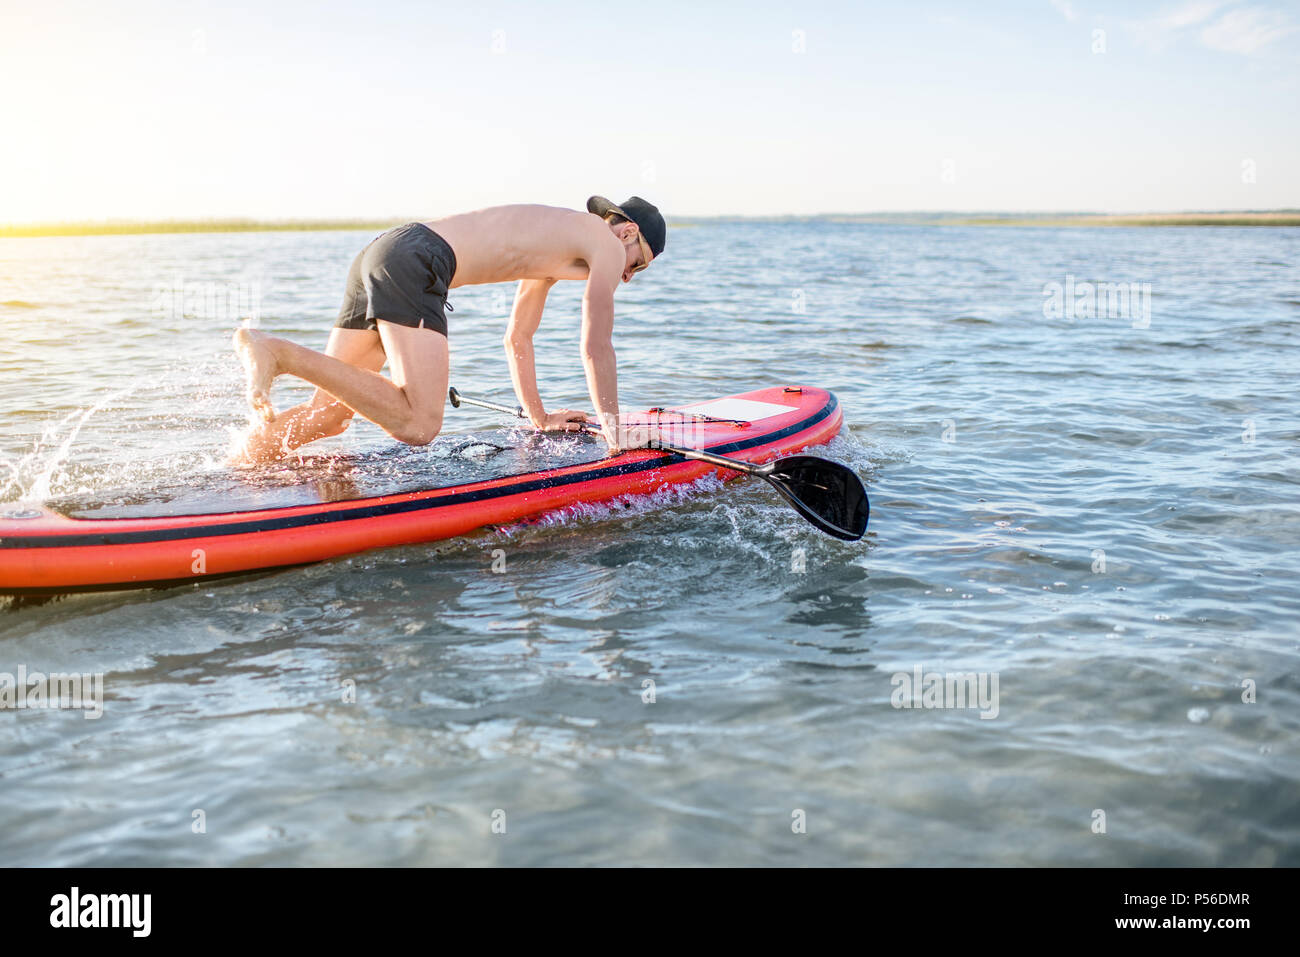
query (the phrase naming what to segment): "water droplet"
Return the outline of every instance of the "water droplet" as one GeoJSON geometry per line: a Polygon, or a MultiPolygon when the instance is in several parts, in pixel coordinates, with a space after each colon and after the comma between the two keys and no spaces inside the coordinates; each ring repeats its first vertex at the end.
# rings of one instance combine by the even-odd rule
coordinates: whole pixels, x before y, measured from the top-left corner
{"type": "Polygon", "coordinates": [[[1170,620],[1170,616],[1166,614],[1162,613],[1158,613],[1153,617],[1157,621],[1166,621],[1170,620]]]}
{"type": "Polygon", "coordinates": [[[1203,708],[1193,708],[1188,711],[1187,716],[1188,720],[1196,725],[1204,722],[1210,718],[1210,710],[1203,708]]]}

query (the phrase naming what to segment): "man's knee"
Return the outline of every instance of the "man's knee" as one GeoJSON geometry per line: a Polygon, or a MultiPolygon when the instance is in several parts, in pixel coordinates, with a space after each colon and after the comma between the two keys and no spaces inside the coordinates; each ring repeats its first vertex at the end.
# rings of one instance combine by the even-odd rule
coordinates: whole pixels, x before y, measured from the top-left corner
{"type": "Polygon", "coordinates": [[[425,412],[423,413],[414,413],[397,429],[392,432],[393,437],[404,443],[415,446],[424,446],[430,444],[440,432],[442,424],[442,413],[425,412]]]}

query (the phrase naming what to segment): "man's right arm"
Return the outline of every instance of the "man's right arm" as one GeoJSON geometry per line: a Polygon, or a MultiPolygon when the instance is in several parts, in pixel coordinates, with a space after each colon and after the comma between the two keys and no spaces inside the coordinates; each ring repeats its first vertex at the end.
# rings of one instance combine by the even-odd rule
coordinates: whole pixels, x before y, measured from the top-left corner
{"type": "Polygon", "coordinates": [[[541,398],[536,379],[533,337],[540,323],[549,290],[556,280],[537,280],[528,279],[520,281],[504,340],[504,344],[513,384],[524,413],[536,428],[542,428],[546,418],[545,406],[541,398]]]}

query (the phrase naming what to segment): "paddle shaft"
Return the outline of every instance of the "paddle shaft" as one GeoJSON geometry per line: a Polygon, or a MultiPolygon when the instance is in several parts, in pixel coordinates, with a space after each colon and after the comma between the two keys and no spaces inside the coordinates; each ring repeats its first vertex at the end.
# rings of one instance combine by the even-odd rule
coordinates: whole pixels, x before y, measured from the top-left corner
{"type": "MultiPolygon", "coordinates": [[[[736,471],[764,477],[771,471],[771,466],[761,466],[740,460],[716,455],[700,450],[673,446],[658,441],[655,448],[681,455],[687,458],[736,471]]],[[[448,397],[455,408],[464,403],[522,418],[526,418],[521,407],[511,407],[485,400],[468,396],[451,387],[448,397]]],[[[591,434],[599,434],[599,430],[593,428],[590,424],[584,423],[581,431],[591,434]]]]}

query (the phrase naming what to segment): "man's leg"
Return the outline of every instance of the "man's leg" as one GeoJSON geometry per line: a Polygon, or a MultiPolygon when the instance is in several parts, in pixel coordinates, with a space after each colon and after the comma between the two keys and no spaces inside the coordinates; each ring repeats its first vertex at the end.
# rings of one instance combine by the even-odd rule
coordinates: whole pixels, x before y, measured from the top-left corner
{"type": "MultiPolygon", "coordinates": [[[[236,464],[248,464],[273,460],[317,439],[338,434],[346,430],[354,413],[352,409],[318,388],[311,399],[254,426],[241,440],[230,461],[236,464]]],[[[334,328],[331,332],[325,354],[356,367],[377,372],[382,368],[386,358],[379,335],[373,330],[334,328]]]]}
{"type": "MultiPolygon", "coordinates": [[[[379,320],[378,336],[393,372],[391,381],[374,370],[250,329],[237,330],[234,344],[243,358],[248,374],[250,404],[272,425],[276,418],[269,399],[270,385],[279,374],[291,374],[310,382],[334,399],[380,426],[396,439],[414,445],[428,444],[440,431],[448,381],[448,347],[445,335],[430,329],[409,327],[379,320]]],[[[338,333],[358,330],[334,330],[338,333]]]]}

